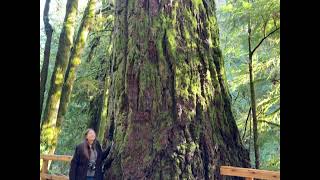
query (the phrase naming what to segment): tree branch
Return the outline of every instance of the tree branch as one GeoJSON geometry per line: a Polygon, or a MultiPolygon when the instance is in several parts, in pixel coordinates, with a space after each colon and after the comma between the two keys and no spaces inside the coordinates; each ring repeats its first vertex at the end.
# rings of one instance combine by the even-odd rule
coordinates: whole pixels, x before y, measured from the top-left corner
{"type": "Polygon", "coordinates": [[[258,47],[262,44],[262,42],[275,32],[281,28],[279,27],[278,27],[272,31],[266,36],[264,36],[258,44],[251,52],[252,55],[258,47]]]}
{"type": "Polygon", "coordinates": [[[84,78],[88,78],[93,75],[98,73],[96,72],[94,72],[80,77],[77,77],[77,80],[76,78],[75,82],[79,80],[84,78]]]}
{"type": "Polygon", "coordinates": [[[263,120],[258,120],[258,122],[262,122],[272,125],[276,126],[280,128],[280,124],[278,124],[271,122],[263,120]]]}
{"type": "Polygon", "coordinates": [[[233,102],[234,104],[239,96],[239,91],[238,91],[237,95],[233,102]]]}
{"type": "Polygon", "coordinates": [[[269,19],[268,17],[266,21],[262,15],[261,16],[262,18],[264,23],[263,26],[263,34],[265,38],[266,34],[266,27],[269,20],[269,19]]]}
{"type": "MultiPolygon", "coordinates": [[[[248,40],[249,52],[249,56],[251,56],[251,26],[250,19],[249,17],[248,28],[248,40]]],[[[250,58],[249,59],[250,61],[250,58]]]]}
{"type": "Polygon", "coordinates": [[[271,113],[270,113],[266,116],[269,116],[279,111],[280,109],[280,107],[279,107],[271,113]]]}
{"type": "Polygon", "coordinates": [[[244,132],[242,137],[242,141],[244,139],[246,131],[247,126],[247,122],[249,118],[251,113],[250,114],[251,110],[251,106],[248,112],[247,119],[246,119],[244,132]]]}

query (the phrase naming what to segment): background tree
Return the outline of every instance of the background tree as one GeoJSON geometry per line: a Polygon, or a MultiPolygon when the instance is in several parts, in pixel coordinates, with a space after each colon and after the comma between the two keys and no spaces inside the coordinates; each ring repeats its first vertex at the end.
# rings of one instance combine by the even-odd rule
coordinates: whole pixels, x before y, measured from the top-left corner
{"type": "MultiPolygon", "coordinates": [[[[280,63],[279,34],[280,23],[279,4],[279,0],[274,0],[270,1],[262,0],[248,1],[238,0],[236,1],[228,1],[225,5],[221,6],[219,13],[220,29],[223,31],[221,39],[223,49],[226,59],[226,66],[228,70],[228,79],[232,90],[231,92],[234,96],[233,107],[237,119],[243,119],[238,121],[240,129],[246,130],[247,118],[248,109],[252,110],[253,130],[254,160],[255,158],[255,167],[259,169],[260,157],[274,161],[279,161],[279,127],[280,101],[279,96],[280,84],[279,61],[280,63]],[[259,156],[259,148],[265,146],[264,141],[277,140],[273,145],[274,151],[269,148],[263,149],[273,156],[272,158],[265,155],[259,156]],[[258,141],[258,131],[260,131],[262,138],[258,141]],[[276,134],[271,135],[268,133],[276,133],[276,134]],[[245,124],[244,128],[242,124],[245,124]]],[[[245,139],[251,136],[247,133],[248,136],[244,136],[244,141],[250,143],[250,139],[245,139]]],[[[280,166],[275,164],[270,167],[276,168],[280,166]]],[[[268,163],[264,159],[264,163],[268,163]]]]}
{"type": "Polygon", "coordinates": [[[63,121],[64,116],[65,116],[70,99],[71,94],[73,87],[74,82],[76,78],[78,66],[80,65],[82,52],[84,48],[90,29],[94,22],[95,9],[96,5],[96,0],[88,0],[88,4],[84,13],[80,27],[74,44],[74,48],[72,49],[70,58],[69,63],[66,74],[62,90],[62,93],[59,108],[57,118],[57,128],[60,128],[63,121]]]}
{"type": "Polygon", "coordinates": [[[50,0],[46,0],[43,15],[43,20],[45,27],[46,40],[44,50],[44,54],[43,58],[44,58],[41,70],[40,77],[40,125],[41,123],[41,117],[43,104],[44,96],[48,74],[49,62],[50,58],[51,42],[53,29],[49,21],[49,16],[50,0]]]}
{"type": "Polygon", "coordinates": [[[44,146],[43,153],[53,154],[56,144],[56,137],[58,134],[59,129],[56,128],[56,123],[61,94],[65,73],[69,58],[71,48],[73,44],[73,39],[75,22],[77,14],[78,0],[67,0],[66,13],[63,28],[60,35],[59,44],[55,65],[53,73],[51,80],[46,106],[43,116],[41,127],[41,142],[44,146]]]}
{"type": "MultiPolygon", "coordinates": [[[[58,138],[55,154],[73,154],[75,145],[82,141],[82,135],[87,128],[92,126],[90,125],[95,122],[98,128],[102,124],[103,126],[103,119],[97,123],[96,122],[99,118],[102,108],[96,101],[98,99],[104,94],[104,79],[109,76],[105,73],[109,73],[110,61],[109,55],[112,48],[110,45],[112,24],[113,20],[113,14],[112,7],[107,3],[102,5],[98,0],[96,9],[95,22],[91,29],[83,52],[81,58],[83,61],[79,65],[76,78],[73,84],[73,89],[71,93],[66,113],[63,117],[63,122],[61,125],[61,132],[58,138]],[[97,39],[99,40],[97,44],[97,39]]],[[[69,165],[70,164],[56,161],[51,166],[50,172],[55,173],[68,175],[69,165]]],[[[79,7],[79,14],[85,13],[86,4],[80,2],[79,7]]],[[[97,137],[101,142],[103,134],[97,132],[97,137]]]]}

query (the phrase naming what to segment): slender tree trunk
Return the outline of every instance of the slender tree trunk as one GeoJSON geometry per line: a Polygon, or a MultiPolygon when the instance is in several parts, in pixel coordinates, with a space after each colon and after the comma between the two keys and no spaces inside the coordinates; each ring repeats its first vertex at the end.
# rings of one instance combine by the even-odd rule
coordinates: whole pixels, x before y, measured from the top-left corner
{"type": "Polygon", "coordinates": [[[51,46],[51,41],[52,37],[53,29],[50,23],[49,22],[49,16],[48,16],[50,4],[50,0],[46,0],[45,6],[44,9],[43,18],[45,29],[46,36],[46,40],[44,52],[44,58],[41,71],[40,80],[41,78],[40,85],[40,125],[41,123],[41,118],[43,103],[47,80],[49,63],[51,46]]]}
{"type": "MultiPolygon", "coordinates": [[[[111,57],[112,56],[108,55],[107,60],[104,64],[105,70],[103,81],[103,85],[102,90],[103,88],[101,103],[101,107],[99,107],[99,124],[97,127],[97,136],[99,140],[103,142],[104,141],[107,139],[103,138],[109,135],[104,133],[106,133],[107,117],[108,107],[109,95],[110,83],[111,65],[111,57]]],[[[112,38],[110,34],[109,44],[110,43],[112,38]]]]}
{"type": "MultiPolygon", "coordinates": [[[[100,116],[99,126],[97,135],[100,141],[101,140],[102,142],[107,140],[104,138],[109,135],[107,134],[106,133],[107,125],[107,121],[108,105],[109,99],[110,79],[110,74],[106,74],[106,75],[104,83],[104,87],[101,111],[100,112],[99,116],[100,116]]],[[[105,145],[102,147],[105,147],[106,144],[102,144],[105,145]]],[[[109,139],[111,139],[110,137],[109,139]]]]}
{"type": "Polygon", "coordinates": [[[254,86],[253,71],[252,62],[253,64],[253,54],[256,49],[258,46],[252,50],[251,39],[252,34],[251,33],[251,20],[249,15],[248,30],[248,47],[249,53],[248,51],[249,57],[248,65],[249,67],[249,78],[250,90],[251,108],[253,123],[253,137],[254,143],[255,161],[255,168],[258,169],[259,169],[259,147],[257,142],[258,140],[257,120],[256,109],[256,99],[254,86]]]}
{"type": "MultiPolygon", "coordinates": [[[[224,65],[218,42],[218,28],[216,22],[214,1],[206,1],[190,0],[178,1],[166,0],[162,1],[154,0],[139,0],[135,1],[123,0],[117,0],[115,7],[115,21],[112,68],[108,106],[106,133],[110,134],[107,138],[114,141],[115,145],[111,155],[114,159],[110,168],[106,173],[105,179],[222,179],[219,172],[220,165],[229,165],[243,167],[250,167],[249,155],[242,145],[237,127],[231,111],[230,96],[225,81],[224,65]]],[[[227,177],[223,179],[242,179],[234,177],[227,177]]]]}
{"type": "Polygon", "coordinates": [[[42,153],[53,154],[56,146],[57,141],[57,137],[60,129],[56,127],[57,117],[61,94],[62,88],[64,81],[65,72],[67,67],[70,54],[70,50],[73,44],[74,28],[77,14],[78,4],[78,0],[67,0],[66,15],[64,21],[64,25],[60,35],[58,50],[54,69],[52,77],[45,110],[43,116],[41,127],[41,144],[44,148],[42,153]]]}
{"type": "Polygon", "coordinates": [[[247,123],[250,117],[251,111],[251,106],[248,112],[247,118],[246,119],[244,132],[242,138],[242,140],[244,140],[246,132],[247,127],[247,123]]]}
{"type": "Polygon", "coordinates": [[[258,169],[259,169],[259,163],[260,165],[259,156],[259,147],[257,142],[258,138],[257,122],[256,107],[256,99],[254,85],[253,78],[252,61],[252,55],[250,55],[249,58],[249,68],[250,82],[250,86],[251,104],[252,113],[253,125],[253,137],[254,143],[255,161],[255,168],[258,169]]]}
{"type": "MultiPolygon", "coordinates": [[[[101,69],[99,73],[96,77],[96,79],[99,83],[99,91],[92,101],[90,102],[90,106],[89,110],[90,118],[89,122],[88,127],[94,129],[97,135],[98,138],[100,133],[101,115],[104,105],[103,98],[104,100],[104,93],[105,89],[104,88],[106,76],[107,76],[106,71],[107,67],[103,59],[101,62],[101,69]]],[[[103,140],[101,139],[99,138],[99,140],[103,140]]]]}
{"type": "Polygon", "coordinates": [[[81,24],[79,28],[76,40],[74,44],[74,47],[71,53],[71,54],[67,71],[65,78],[65,81],[62,90],[61,100],[58,113],[57,122],[57,127],[60,128],[62,122],[65,115],[67,111],[68,105],[70,101],[71,94],[73,87],[74,82],[76,78],[77,69],[81,62],[81,57],[83,50],[84,49],[87,37],[94,20],[96,1],[97,0],[89,0],[83,16],[81,24]]]}

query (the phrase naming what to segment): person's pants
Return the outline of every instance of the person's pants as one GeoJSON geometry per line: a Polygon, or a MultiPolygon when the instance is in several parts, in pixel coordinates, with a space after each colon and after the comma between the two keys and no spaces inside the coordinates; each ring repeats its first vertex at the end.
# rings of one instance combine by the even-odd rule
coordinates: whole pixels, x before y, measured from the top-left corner
{"type": "Polygon", "coordinates": [[[95,180],[95,177],[93,176],[87,176],[87,180],[95,180]]]}

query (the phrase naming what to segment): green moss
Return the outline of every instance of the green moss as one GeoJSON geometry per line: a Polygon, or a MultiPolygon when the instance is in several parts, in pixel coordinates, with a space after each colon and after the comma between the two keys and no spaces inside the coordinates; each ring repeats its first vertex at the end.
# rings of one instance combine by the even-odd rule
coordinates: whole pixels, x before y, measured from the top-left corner
{"type": "Polygon", "coordinates": [[[176,30],[172,28],[173,29],[168,29],[167,32],[168,43],[170,48],[170,52],[175,55],[176,49],[176,45],[177,47],[176,42],[177,40],[176,39],[177,35],[176,30]]]}
{"type": "Polygon", "coordinates": [[[105,131],[107,127],[106,128],[107,123],[107,119],[108,105],[109,93],[110,77],[106,75],[104,92],[103,99],[103,105],[100,117],[100,124],[98,134],[97,136],[100,141],[101,143],[104,137],[105,131]]]}
{"type": "Polygon", "coordinates": [[[202,0],[192,0],[192,2],[194,6],[195,9],[199,10],[199,7],[203,7],[201,6],[202,4],[202,0]]]}
{"type": "Polygon", "coordinates": [[[191,84],[190,83],[191,87],[191,90],[193,94],[200,96],[201,94],[201,86],[200,81],[199,77],[196,78],[199,79],[199,80],[193,80],[191,84]]]}
{"type": "Polygon", "coordinates": [[[189,148],[188,146],[189,151],[193,153],[196,149],[196,147],[197,149],[199,145],[193,142],[192,142],[190,143],[189,144],[189,148]]]}
{"type": "Polygon", "coordinates": [[[143,98],[144,96],[143,92],[147,87],[151,87],[154,84],[155,80],[154,74],[156,71],[155,66],[150,63],[146,62],[147,63],[144,63],[140,70],[139,77],[139,85],[140,93],[139,93],[143,98]]]}
{"type": "Polygon", "coordinates": [[[40,140],[42,146],[41,150],[43,151],[40,153],[45,154],[53,154],[55,150],[57,143],[58,136],[60,132],[60,128],[58,128],[52,125],[52,123],[45,123],[43,126],[41,133],[40,140]]]}
{"type": "Polygon", "coordinates": [[[154,141],[153,139],[154,144],[153,145],[155,149],[157,152],[161,150],[163,148],[161,144],[161,138],[166,138],[165,134],[162,133],[167,133],[165,130],[171,127],[173,123],[173,121],[172,116],[170,112],[160,112],[156,120],[157,124],[157,128],[154,129],[152,133],[153,135],[154,141]]]}
{"type": "Polygon", "coordinates": [[[186,144],[181,144],[177,146],[177,150],[182,154],[186,154],[186,144]]]}
{"type": "Polygon", "coordinates": [[[123,93],[122,90],[124,90],[124,86],[128,84],[127,83],[123,84],[123,81],[122,81],[124,77],[124,69],[123,62],[124,64],[123,60],[121,64],[119,64],[117,72],[115,72],[113,78],[114,76],[114,91],[116,92],[123,93]]]}
{"type": "MultiPolygon", "coordinates": [[[[197,22],[196,18],[195,18],[190,10],[184,10],[183,12],[184,14],[185,19],[186,17],[187,22],[190,22],[191,26],[192,27],[189,27],[190,31],[193,32],[196,30],[197,26],[197,22]]],[[[187,24],[186,22],[187,26],[189,26],[189,25],[187,24]]]]}
{"type": "Polygon", "coordinates": [[[185,168],[185,172],[183,173],[182,178],[184,180],[194,179],[192,173],[191,166],[189,163],[185,168]]]}
{"type": "Polygon", "coordinates": [[[64,73],[62,69],[63,68],[58,67],[56,71],[55,78],[55,84],[58,85],[62,84],[64,80],[64,73]]]}

